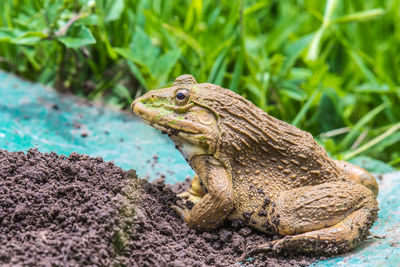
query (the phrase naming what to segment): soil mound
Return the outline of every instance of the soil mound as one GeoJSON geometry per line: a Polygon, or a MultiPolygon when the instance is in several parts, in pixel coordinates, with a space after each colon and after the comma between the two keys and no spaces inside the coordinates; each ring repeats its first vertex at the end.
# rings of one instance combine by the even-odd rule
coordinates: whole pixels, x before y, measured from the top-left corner
{"type": "Polygon", "coordinates": [[[120,168],[109,162],[105,162],[100,158],[92,158],[74,153],[67,157],[53,153],[44,154],[32,149],[25,154],[21,152],[8,152],[0,149],[0,264],[19,265],[76,265],[109,265],[113,254],[112,243],[113,229],[117,223],[118,209],[121,202],[117,200],[126,183],[126,173],[120,168]]]}
{"type": "MultiPolygon", "coordinates": [[[[124,264],[128,266],[232,266],[246,247],[266,242],[272,238],[253,231],[249,228],[232,223],[212,232],[199,232],[188,228],[169,207],[178,200],[174,193],[182,191],[189,186],[189,180],[171,187],[158,180],[152,183],[137,178],[134,171],[124,171],[110,162],[105,162],[101,159],[73,153],[68,157],[53,153],[43,154],[32,148],[26,153],[0,150],[0,265],[47,266],[75,266],[124,264]]],[[[260,255],[251,263],[257,266],[272,265],[282,266],[311,264],[312,260],[304,257],[298,258],[281,257],[277,258],[260,255]]]]}

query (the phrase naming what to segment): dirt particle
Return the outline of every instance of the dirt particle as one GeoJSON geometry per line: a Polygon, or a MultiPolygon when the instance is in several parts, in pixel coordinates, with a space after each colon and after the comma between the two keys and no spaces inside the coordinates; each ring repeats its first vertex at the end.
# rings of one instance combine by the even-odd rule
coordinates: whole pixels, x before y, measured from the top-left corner
{"type": "Polygon", "coordinates": [[[261,210],[258,212],[258,216],[265,217],[267,216],[267,212],[265,210],[261,210]]]}
{"type": "Polygon", "coordinates": [[[245,227],[239,230],[239,234],[244,237],[249,236],[251,233],[252,231],[249,227],[245,227]]]}
{"type": "Polygon", "coordinates": [[[271,203],[271,201],[267,196],[264,200],[262,207],[264,210],[265,210],[267,206],[271,203]]]}

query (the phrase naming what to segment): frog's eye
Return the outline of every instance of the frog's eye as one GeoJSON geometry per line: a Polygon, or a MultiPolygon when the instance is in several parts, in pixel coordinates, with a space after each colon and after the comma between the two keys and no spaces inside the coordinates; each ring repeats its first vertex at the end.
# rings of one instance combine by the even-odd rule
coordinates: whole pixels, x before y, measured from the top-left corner
{"type": "Polygon", "coordinates": [[[180,89],[176,91],[175,99],[175,103],[178,105],[182,105],[187,103],[189,99],[189,94],[188,90],[184,89],[180,89]]]}

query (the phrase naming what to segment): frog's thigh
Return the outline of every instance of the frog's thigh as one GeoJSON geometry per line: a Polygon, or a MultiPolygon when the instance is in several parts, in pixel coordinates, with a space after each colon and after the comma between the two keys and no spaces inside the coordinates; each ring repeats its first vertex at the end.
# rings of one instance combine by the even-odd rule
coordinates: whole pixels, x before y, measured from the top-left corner
{"type": "Polygon", "coordinates": [[[190,188],[189,187],[188,191],[178,194],[178,197],[188,200],[195,204],[198,203],[205,194],[205,192],[201,183],[199,176],[197,174],[193,177],[190,188]]]}
{"type": "Polygon", "coordinates": [[[290,235],[284,238],[265,245],[279,251],[289,249],[304,252],[314,252],[333,253],[351,249],[357,245],[359,240],[364,237],[370,227],[375,220],[377,215],[378,208],[376,200],[372,192],[363,186],[354,183],[340,182],[335,182],[312,186],[308,186],[284,192],[281,195],[276,202],[275,207],[270,207],[270,223],[275,226],[279,234],[286,235],[290,235]]]}
{"type": "Polygon", "coordinates": [[[344,171],[348,178],[357,183],[363,185],[371,190],[374,194],[376,196],[378,195],[379,189],[378,185],[374,176],[365,170],[357,166],[345,161],[337,161],[336,159],[336,164],[344,171]]]}

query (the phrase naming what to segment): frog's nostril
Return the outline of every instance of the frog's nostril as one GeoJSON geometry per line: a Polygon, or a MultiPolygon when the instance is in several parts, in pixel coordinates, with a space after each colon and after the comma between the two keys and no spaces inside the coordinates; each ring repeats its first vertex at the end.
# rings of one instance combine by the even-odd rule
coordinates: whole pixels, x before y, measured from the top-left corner
{"type": "Polygon", "coordinates": [[[131,111],[134,112],[134,107],[136,103],[134,101],[131,105],[131,111]]]}

